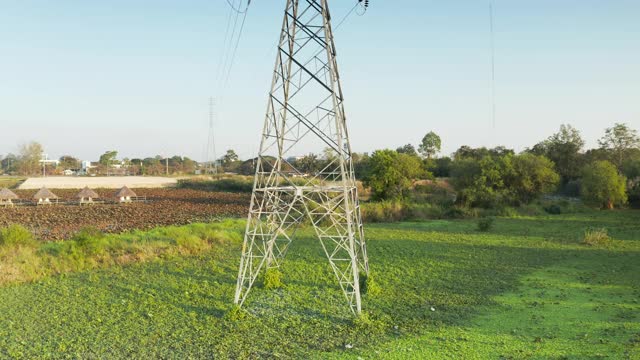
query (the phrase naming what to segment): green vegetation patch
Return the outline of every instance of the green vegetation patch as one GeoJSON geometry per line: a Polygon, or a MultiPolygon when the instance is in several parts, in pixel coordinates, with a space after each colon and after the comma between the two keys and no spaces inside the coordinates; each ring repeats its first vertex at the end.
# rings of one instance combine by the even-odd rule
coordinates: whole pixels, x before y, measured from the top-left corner
{"type": "Polygon", "coordinates": [[[146,261],[177,255],[195,254],[208,250],[214,245],[220,245],[232,241],[239,242],[241,237],[242,222],[238,220],[226,220],[228,221],[205,224],[194,224],[187,226],[158,228],[147,232],[137,231],[115,235],[107,235],[93,228],[84,228],[67,241],[43,243],[35,241],[30,232],[21,226],[15,225],[0,230],[0,285],[9,283],[33,281],[47,276],[146,261]]]}
{"type": "MultiPolygon", "coordinates": [[[[375,224],[366,227],[372,277],[362,279],[369,289],[364,296],[364,315],[353,318],[321,248],[308,229],[301,229],[301,239],[293,242],[280,272],[285,286],[268,290],[262,284],[253,289],[242,310],[232,305],[241,245],[238,237],[193,255],[158,258],[144,263],[93,270],[56,277],[47,277],[35,283],[0,287],[0,357],[145,358],[387,358],[542,359],[637,358],[640,351],[640,231],[637,212],[623,211],[497,219],[489,232],[478,232],[476,220],[442,220],[418,223],[375,224]],[[607,247],[584,246],[583,241],[586,228],[606,228],[613,239],[607,247]]],[[[164,234],[169,238],[177,235],[169,231],[164,234]]],[[[164,230],[157,229],[155,239],[164,230]]]]}
{"type": "Polygon", "coordinates": [[[233,177],[228,177],[212,180],[182,179],[178,180],[177,188],[198,190],[216,192],[226,192],[249,193],[253,190],[253,178],[248,176],[235,176],[233,177]]]}

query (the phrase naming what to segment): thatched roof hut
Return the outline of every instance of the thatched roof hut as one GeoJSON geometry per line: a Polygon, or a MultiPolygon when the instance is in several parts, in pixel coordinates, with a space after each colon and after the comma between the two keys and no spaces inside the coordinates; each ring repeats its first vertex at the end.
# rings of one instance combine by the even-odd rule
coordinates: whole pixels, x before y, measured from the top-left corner
{"type": "Polygon", "coordinates": [[[90,199],[99,198],[99,196],[95,191],[91,189],[87,186],[79,192],[76,196],[76,198],[83,199],[90,199]]]}
{"type": "Polygon", "coordinates": [[[125,186],[119,190],[115,195],[116,198],[121,202],[126,202],[131,201],[132,196],[133,197],[137,197],[136,193],[134,192],[126,186],[125,186]]]}
{"type": "Polygon", "coordinates": [[[18,199],[18,196],[10,190],[6,188],[2,188],[4,189],[0,190],[0,201],[13,200],[18,199]]]}
{"type": "Polygon", "coordinates": [[[58,196],[45,187],[43,187],[32,197],[37,200],[46,199],[58,199],[58,196]]]}

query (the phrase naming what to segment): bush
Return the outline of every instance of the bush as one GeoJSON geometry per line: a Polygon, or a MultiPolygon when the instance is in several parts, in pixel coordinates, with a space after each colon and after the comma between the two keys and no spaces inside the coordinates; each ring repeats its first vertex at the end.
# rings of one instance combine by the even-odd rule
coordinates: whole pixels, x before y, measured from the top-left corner
{"type": "Polygon", "coordinates": [[[381,202],[375,202],[363,204],[362,209],[363,218],[368,222],[393,222],[405,220],[407,219],[406,209],[406,205],[399,201],[385,201],[381,202]]]}
{"type": "Polygon", "coordinates": [[[549,214],[556,215],[562,214],[563,212],[563,210],[561,206],[557,204],[552,204],[544,208],[545,212],[549,214]]]}
{"type": "Polygon", "coordinates": [[[587,165],[583,170],[583,177],[582,182],[581,195],[584,201],[591,204],[600,206],[604,209],[612,209],[617,205],[623,205],[627,202],[626,185],[626,178],[619,174],[618,170],[613,164],[608,161],[597,161],[592,164],[587,165]]]}
{"type": "Polygon", "coordinates": [[[95,228],[91,227],[85,227],[75,234],[71,239],[73,241],[88,254],[96,254],[101,253],[105,251],[106,244],[105,239],[105,234],[99,230],[95,228]]]}
{"type": "Polygon", "coordinates": [[[264,289],[278,289],[283,287],[284,285],[282,281],[282,273],[279,269],[275,268],[268,268],[265,274],[264,283],[264,289]]]}
{"type": "Polygon", "coordinates": [[[605,246],[609,244],[611,240],[608,234],[607,229],[603,228],[598,229],[587,229],[585,232],[583,242],[585,245],[592,246],[605,246]]]}
{"type": "Polygon", "coordinates": [[[381,288],[371,275],[367,275],[366,273],[360,273],[359,280],[360,290],[362,294],[368,294],[373,296],[381,294],[381,288]]]}
{"type": "Polygon", "coordinates": [[[464,207],[458,206],[453,206],[449,208],[444,212],[444,218],[454,219],[458,219],[473,218],[477,217],[477,213],[475,210],[464,207]]]}
{"type": "Polygon", "coordinates": [[[0,229],[0,245],[5,246],[26,246],[31,247],[37,245],[37,242],[34,238],[30,231],[24,227],[20,225],[11,225],[6,228],[0,229]]]}
{"type": "Polygon", "coordinates": [[[478,230],[482,232],[488,232],[493,227],[495,220],[493,217],[487,217],[479,220],[477,226],[478,226],[478,230]]]}

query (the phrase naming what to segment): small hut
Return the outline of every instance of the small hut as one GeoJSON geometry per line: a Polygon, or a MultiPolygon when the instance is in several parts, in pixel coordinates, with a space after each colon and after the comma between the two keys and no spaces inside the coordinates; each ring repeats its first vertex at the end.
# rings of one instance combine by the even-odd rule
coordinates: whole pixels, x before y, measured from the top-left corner
{"type": "Polygon", "coordinates": [[[7,188],[3,188],[0,192],[0,206],[6,207],[10,206],[14,206],[13,201],[14,200],[18,199],[18,196],[7,188]]]}
{"type": "Polygon", "coordinates": [[[57,203],[58,197],[58,196],[45,187],[42,187],[33,197],[37,202],[38,205],[48,205],[52,204],[52,199],[54,203],[57,203]]]}
{"type": "Polygon", "coordinates": [[[76,196],[79,200],[80,205],[90,205],[94,204],[94,199],[100,198],[99,197],[99,196],[95,191],[91,189],[87,186],[79,192],[76,196]]]}
{"type": "Polygon", "coordinates": [[[132,202],[132,198],[138,197],[137,196],[135,192],[134,192],[126,186],[125,186],[119,190],[115,195],[116,199],[121,203],[128,203],[132,202]]]}

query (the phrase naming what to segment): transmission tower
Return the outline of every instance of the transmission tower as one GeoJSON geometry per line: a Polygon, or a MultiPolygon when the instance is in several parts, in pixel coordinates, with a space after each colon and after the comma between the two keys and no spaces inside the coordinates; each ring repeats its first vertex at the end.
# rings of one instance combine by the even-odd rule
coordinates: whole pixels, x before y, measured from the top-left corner
{"type": "Polygon", "coordinates": [[[216,175],[217,173],[217,163],[215,145],[214,130],[215,108],[215,101],[213,97],[211,97],[209,103],[209,129],[207,145],[206,154],[206,173],[216,175]]]}
{"type": "Polygon", "coordinates": [[[279,268],[300,222],[307,221],[312,225],[352,311],[361,313],[360,277],[369,270],[351,151],[344,112],[343,97],[336,59],[336,52],[327,0],[287,0],[272,83],[257,162],[254,186],[244,241],[235,297],[235,303],[242,306],[262,269],[279,268]],[[328,155],[323,168],[312,173],[301,171],[288,159],[311,148],[325,148],[328,155]]]}

